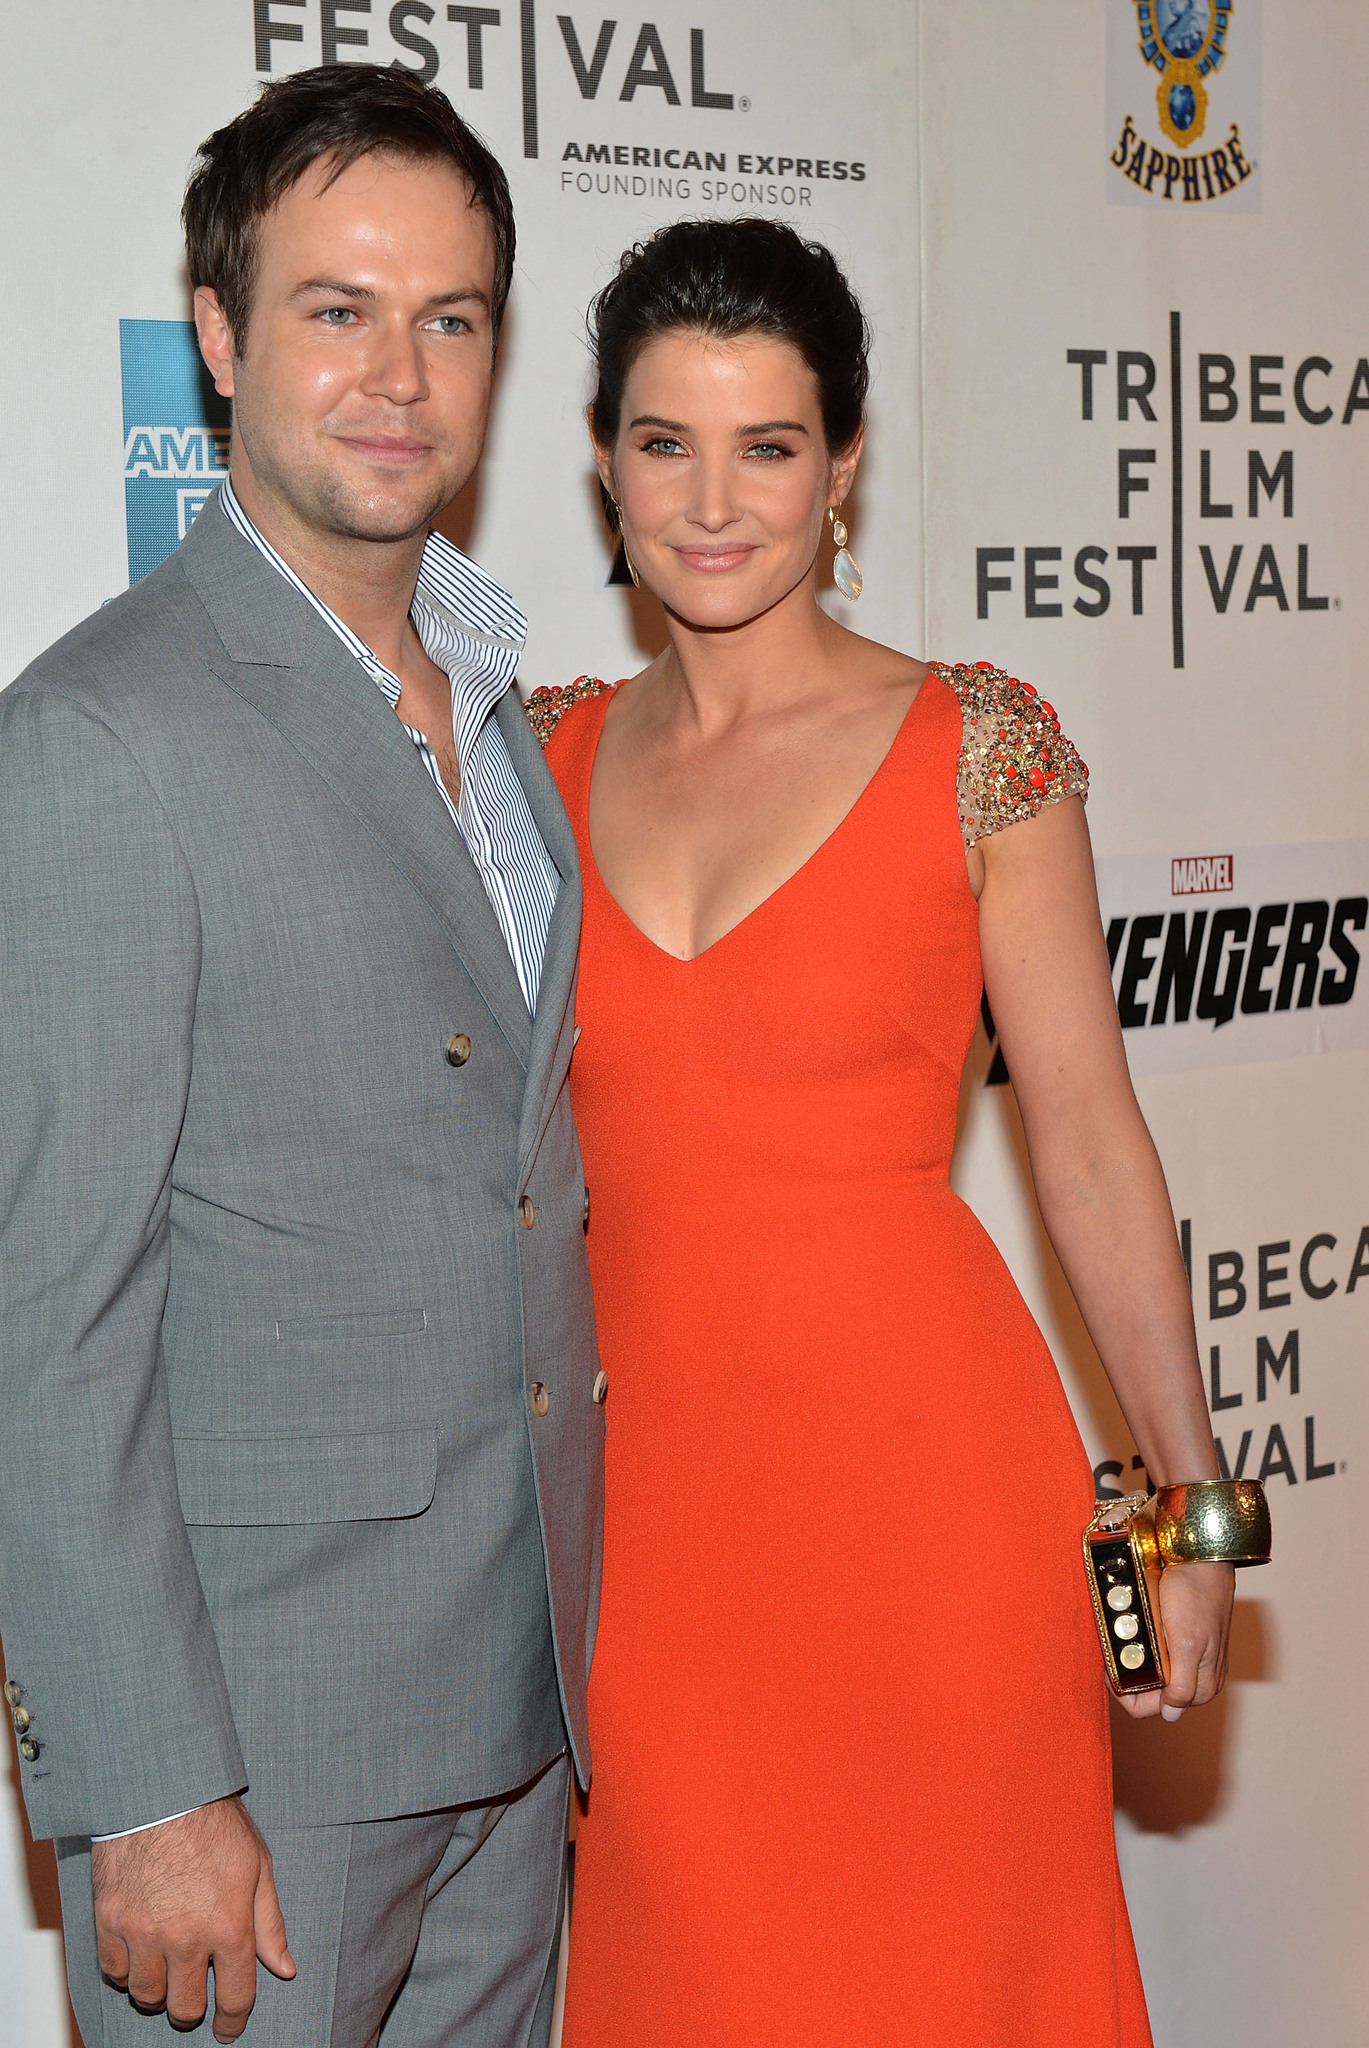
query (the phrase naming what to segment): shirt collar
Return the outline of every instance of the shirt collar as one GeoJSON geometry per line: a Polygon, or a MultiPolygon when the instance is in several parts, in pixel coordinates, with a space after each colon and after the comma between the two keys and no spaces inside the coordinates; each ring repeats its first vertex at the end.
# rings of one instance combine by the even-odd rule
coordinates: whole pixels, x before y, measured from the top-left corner
{"type": "MultiPolygon", "coordinates": [[[[510,595],[471,560],[437,533],[430,533],[423,550],[411,615],[426,651],[448,674],[452,684],[454,737],[461,758],[493,707],[512,682],[527,634],[527,620],[510,595]]],[[[368,647],[308,586],[253,524],[226,478],[220,487],[223,508],[231,523],[311,604],[354,655],[393,706],[400,694],[400,683],[368,647]]]]}

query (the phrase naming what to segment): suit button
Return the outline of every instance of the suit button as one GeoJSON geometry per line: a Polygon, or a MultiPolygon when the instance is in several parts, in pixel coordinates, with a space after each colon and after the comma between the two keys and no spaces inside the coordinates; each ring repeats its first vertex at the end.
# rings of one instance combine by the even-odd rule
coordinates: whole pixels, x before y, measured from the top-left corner
{"type": "Polygon", "coordinates": [[[11,1707],[18,1705],[22,1695],[21,1689],[16,1681],[8,1680],[5,1685],[4,1690],[5,1699],[11,1707]]]}
{"type": "Polygon", "coordinates": [[[584,1187],[582,1220],[584,1228],[588,1228],[590,1217],[590,1192],[587,1185],[584,1187]]]}
{"type": "Polygon", "coordinates": [[[14,1708],[12,1716],[15,1729],[21,1735],[27,1731],[31,1724],[31,1715],[25,1707],[19,1705],[14,1708]]]}
{"type": "Polygon", "coordinates": [[[549,1412],[550,1400],[548,1389],[542,1382],[533,1382],[529,1391],[531,1405],[535,1413],[539,1416],[544,1416],[549,1412]]]}
{"type": "Polygon", "coordinates": [[[19,1744],[20,1753],[24,1760],[31,1763],[36,1761],[40,1754],[40,1744],[30,1737],[25,1737],[19,1744]]]}
{"type": "Polygon", "coordinates": [[[455,1068],[465,1064],[471,1055],[472,1042],[469,1036],[463,1032],[450,1036],[445,1048],[445,1056],[448,1063],[455,1068]]]}
{"type": "Polygon", "coordinates": [[[606,1399],[608,1388],[608,1376],[605,1370],[601,1369],[597,1374],[593,1384],[592,1396],[595,1403],[602,1404],[606,1399]]]}
{"type": "Polygon", "coordinates": [[[532,1199],[527,1193],[520,1198],[518,1205],[518,1214],[523,1227],[530,1229],[534,1226],[536,1214],[535,1205],[532,1199]]]}

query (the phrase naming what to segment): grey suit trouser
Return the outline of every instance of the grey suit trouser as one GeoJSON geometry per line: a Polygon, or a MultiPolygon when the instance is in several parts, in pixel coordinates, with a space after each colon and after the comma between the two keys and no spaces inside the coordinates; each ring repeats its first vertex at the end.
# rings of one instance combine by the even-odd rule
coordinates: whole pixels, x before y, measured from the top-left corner
{"type": "MultiPolygon", "coordinates": [[[[564,1903],[569,1765],[564,1755],[506,1801],[383,1821],[299,1829],[265,1829],[297,1977],[282,1983],[259,1965],[256,2003],[242,2039],[243,2048],[491,2048],[548,2048],[564,1903]]],[[[57,1843],[69,1985],[86,2048],[171,2048],[178,2039],[163,2015],[143,2015],[99,1975],[87,1840],[75,1837],[57,1843]]],[[[208,2018],[188,2039],[212,2039],[208,2018]]]]}

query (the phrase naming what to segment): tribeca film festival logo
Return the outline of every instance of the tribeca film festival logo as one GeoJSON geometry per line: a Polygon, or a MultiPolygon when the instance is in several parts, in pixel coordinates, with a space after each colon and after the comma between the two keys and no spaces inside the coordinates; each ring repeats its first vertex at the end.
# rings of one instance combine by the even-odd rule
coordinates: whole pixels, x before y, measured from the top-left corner
{"type": "MultiPolygon", "coordinates": [[[[1195,1257],[1192,1219],[1180,1221],[1180,1241],[1198,1319],[1223,1326],[1207,1347],[1207,1392],[1222,1477],[1280,1479],[1291,1489],[1345,1472],[1346,1462],[1327,1455],[1314,1411],[1299,1412],[1312,1391],[1304,1380],[1316,1350],[1303,1342],[1309,1319],[1314,1325],[1324,1305],[1339,1295],[1352,1296],[1369,1280],[1369,1225],[1344,1235],[1327,1229],[1297,1231],[1251,1248],[1229,1247],[1195,1257]],[[1264,1317],[1272,1318],[1262,1330],[1249,1327],[1264,1317]],[[1231,1322],[1249,1316],[1233,1331],[1231,1322]]],[[[1113,1499],[1136,1487],[1139,1474],[1151,1491],[1142,1458],[1132,1455],[1129,1470],[1123,1459],[1108,1459],[1093,1468],[1097,1497],[1113,1499]]]]}
{"type": "Polygon", "coordinates": [[[215,392],[200,357],[193,323],[164,320],[120,320],[126,516],[130,584],[138,581],[177,547],[209,496],[228,472],[230,405],[215,392]]]}
{"type": "MultiPolygon", "coordinates": [[[[1353,428],[1369,407],[1369,356],[1338,364],[1323,355],[1197,353],[1185,366],[1181,314],[1170,313],[1169,352],[1079,347],[1066,350],[1065,366],[1078,396],[1080,421],[1097,432],[1111,415],[1127,431],[1115,452],[1115,520],[1148,524],[1153,538],[1107,547],[1094,540],[1070,550],[1075,591],[1069,611],[1086,620],[1103,618],[1117,598],[1136,617],[1168,609],[1173,668],[1184,668],[1186,605],[1195,600],[1214,614],[1340,610],[1341,599],[1319,588],[1310,546],[1287,527],[1306,498],[1295,489],[1307,458],[1308,429],[1353,428]],[[1196,482],[1196,536],[1185,527],[1196,482]],[[1276,539],[1265,538],[1271,518],[1280,522],[1276,539]],[[1191,445],[1196,397],[1196,474],[1191,445]]],[[[1018,546],[976,547],[976,616],[987,620],[994,597],[1017,596],[1028,620],[1066,617],[1062,545],[1028,545],[1018,546]]]]}
{"type": "Polygon", "coordinates": [[[382,23],[371,20],[372,0],[252,0],[255,69],[270,76],[280,55],[304,64],[366,61],[408,66],[426,82],[437,82],[480,127],[488,121],[463,95],[517,93],[521,104],[523,156],[559,158],[561,191],[586,196],[645,197],[792,210],[812,206],[815,191],[825,185],[864,185],[868,165],[854,156],[800,146],[728,148],[716,128],[686,137],[673,116],[748,115],[752,99],[716,81],[705,28],[555,14],[554,23],[530,0],[493,6],[397,0],[382,23]],[[598,130],[566,136],[544,151],[542,87],[593,107],[598,130]],[[652,123],[648,137],[621,134],[626,124],[638,129],[642,114],[652,123]]]}
{"type": "Polygon", "coordinates": [[[1188,207],[1217,201],[1227,210],[1258,211],[1258,150],[1260,113],[1259,0],[1228,0],[1104,0],[1108,7],[1108,199],[1113,203],[1188,207]]]}
{"type": "MultiPolygon", "coordinates": [[[[1218,1430],[1218,1453],[1223,1477],[1281,1477],[1291,1486],[1333,1476],[1337,1462],[1318,1455],[1315,1415],[1309,1413],[1288,1423],[1270,1417],[1266,1402],[1286,1403],[1308,1398],[1302,1382],[1307,1361],[1302,1340],[1304,1322],[1341,1291],[1349,1297],[1369,1278],[1369,1227],[1361,1227],[1353,1245],[1330,1230],[1294,1233],[1254,1248],[1231,1248],[1208,1253],[1205,1264],[1207,1322],[1212,1325],[1245,1316],[1275,1315],[1273,1329],[1256,1333],[1224,1329],[1208,1349],[1208,1404],[1218,1430]],[[1287,1312],[1296,1309],[1299,1325],[1290,1327],[1287,1312]]],[[[1191,1286],[1195,1284],[1191,1225],[1181,1225],[1181,1241],[1191,1286]]],[[[1200,1317],[1205,1303],[1195,1300],[1200,1317]]]]}

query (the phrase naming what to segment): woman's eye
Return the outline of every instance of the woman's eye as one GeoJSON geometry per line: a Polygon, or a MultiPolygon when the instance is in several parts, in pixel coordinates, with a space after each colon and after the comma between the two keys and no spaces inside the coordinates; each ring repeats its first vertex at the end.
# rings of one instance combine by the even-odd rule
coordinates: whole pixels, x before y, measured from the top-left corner
{"type": "Polygon", "coordinates": [[[748,453],[765,460],[784,459],[791,457],[794,451],[783,444],[763,442],[752,445],[748,453]]]}
{"type": "Polygon", "coordinates": [[[683,453],[683,445],[675,437],[662,435],[653,437],[642,445],[642,452],[672,455],[683,453]]]}

